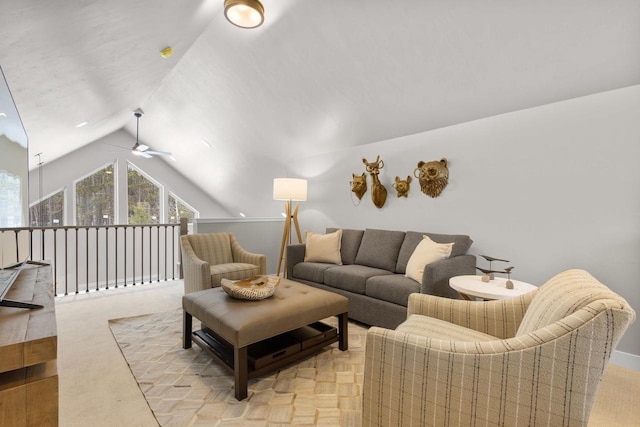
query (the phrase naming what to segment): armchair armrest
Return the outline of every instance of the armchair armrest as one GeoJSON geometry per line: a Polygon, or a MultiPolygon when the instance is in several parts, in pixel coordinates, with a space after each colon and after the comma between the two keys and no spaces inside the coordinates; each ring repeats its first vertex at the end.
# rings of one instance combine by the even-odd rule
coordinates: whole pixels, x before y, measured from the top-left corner
{"type": "Polygon", "coordinates": [[[533,291],[515,298],[491,301],[476,301],[456,300],[430,295],[415,293],[409,296],[407,315],[418,314],[435,318],[491,335],[500,338],[509,338],[515,335],[527,309],[537,291],[533,291]]]}
{"type": "Polygon", "coordinates": [[[295,265],[299,263],[304,261],[305,252],[306,244],[294,244],[286,246],[286,271],[287,277],[293,277],[292,273],[295,265]]]}
{"type": "Polygon", "coordinates": [[[234,262],[251,264],[256,265],[260,267],[260,272],[259,274],[263,275],[267,273],[266,268],[266,255],[262,254],[258,254],[250,252],[240,246],[238,242],[235,238],[231,238],[231,247],[232,255],[234,262]]]}
{"type": "Polygon", "coordinates": [[[186,238],[181,238],[181,245],[185,294],[201,290],[207,289],[211,287],[211,277],[210,264],[202,259],[198,258],[189,242],[186,238]]]}
{"type": "Polygon", "coordinates": [[[461,297],[458,292],[453,289],[449,286],[449,279],[454,276],[463,275],[475,274],[476,257],[474,255],[466,254],[442,260],[426,265],[423,274],[420,292],[424,294],[435,295],[450,298],[460,299],[461,297]]]}

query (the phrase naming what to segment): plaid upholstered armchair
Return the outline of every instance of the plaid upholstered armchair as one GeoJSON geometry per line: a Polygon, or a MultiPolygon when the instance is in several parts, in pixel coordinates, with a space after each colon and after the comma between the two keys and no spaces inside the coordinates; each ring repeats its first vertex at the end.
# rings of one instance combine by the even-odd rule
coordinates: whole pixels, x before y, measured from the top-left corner
{"type": "Polygon", "coordinates": [[[409,300],[407,320],[394,330],[373,327],[368,331],[366,343],[362,417],[364,426],[406,426],[481,425],[532,426],[545,425],[586,426],[601,377],[612,352],[627,328],[635,320],[635,313],[626,301],[583,270],[569,270],[558,275],[536,290],[520,297],[507,300],[480,302],[454,300],[421,294],[412,294],[409,300]]]}
{"type": "Polygon", "coordinates": [[[232,233],[207,233],[203,234],[181,235],[181,249],[184,277],[185,294],[197,291],[219,286],[222,278],[236,280],[248,278],[260,274],[266,274],[266,255],[250,253],[241,247],[232,233]]]}

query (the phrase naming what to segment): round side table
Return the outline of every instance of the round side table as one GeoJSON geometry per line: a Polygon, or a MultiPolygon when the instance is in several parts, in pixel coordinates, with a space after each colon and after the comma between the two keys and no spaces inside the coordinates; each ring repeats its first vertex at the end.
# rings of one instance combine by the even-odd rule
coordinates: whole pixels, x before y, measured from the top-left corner
{"type": "Polygon", "coordinates": [[[513,289],[506,289],[506,278],[497,278],[493,279],[488,282],[482,282],[480,275],[463,275],[450,278],[449,283],[450,287],[459,292],[464,299],[469,300],[476,298],[481,298],[487,300],[505,299],[515,297],[537,289],[537,287],[531,284],[522,281],[512,280],[514,287],[513,289]]]}

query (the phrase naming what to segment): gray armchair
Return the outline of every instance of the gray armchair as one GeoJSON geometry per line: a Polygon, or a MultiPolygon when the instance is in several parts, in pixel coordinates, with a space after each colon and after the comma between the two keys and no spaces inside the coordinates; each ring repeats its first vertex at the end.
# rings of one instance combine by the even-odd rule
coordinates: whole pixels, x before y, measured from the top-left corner
{"type": "Polygon", "coordinates": [[[266,256],[262,254],[254,254],[242,248],[232,233],[207,233],[205,234],[193,234],[181,236],[181,249],[184,279],[185,294],[197,291],[220,286],[220,282],[222,278],[237,280],[249,278],[253,276],[266,274],[266,256]]]}

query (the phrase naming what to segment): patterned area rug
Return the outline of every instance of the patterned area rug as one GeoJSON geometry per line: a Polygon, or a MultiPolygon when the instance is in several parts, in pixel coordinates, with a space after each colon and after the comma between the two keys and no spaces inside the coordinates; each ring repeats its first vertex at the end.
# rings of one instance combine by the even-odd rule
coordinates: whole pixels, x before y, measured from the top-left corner
{"type": "MultiPolygon", "coordinates": [[[[234,398],[233,373],[216,362],[196,345],[186,351],[182,347],[182,310],[171,312],[146,315],[109,321],[110,328],[135,378],[160,426],[214,426],[311,425],[360,426],[360,416],[366,327],[349,322],[349,351],[341,352],[336,343],[326,347],[318,353],[248,382],[248,398],[240,402],[234,398]]],[[[322,320],[333,326],[337,325],[336,317],[322,320]]],[[[200,329],[200,324],[194,317],[194,330],[200,329]]]]}

